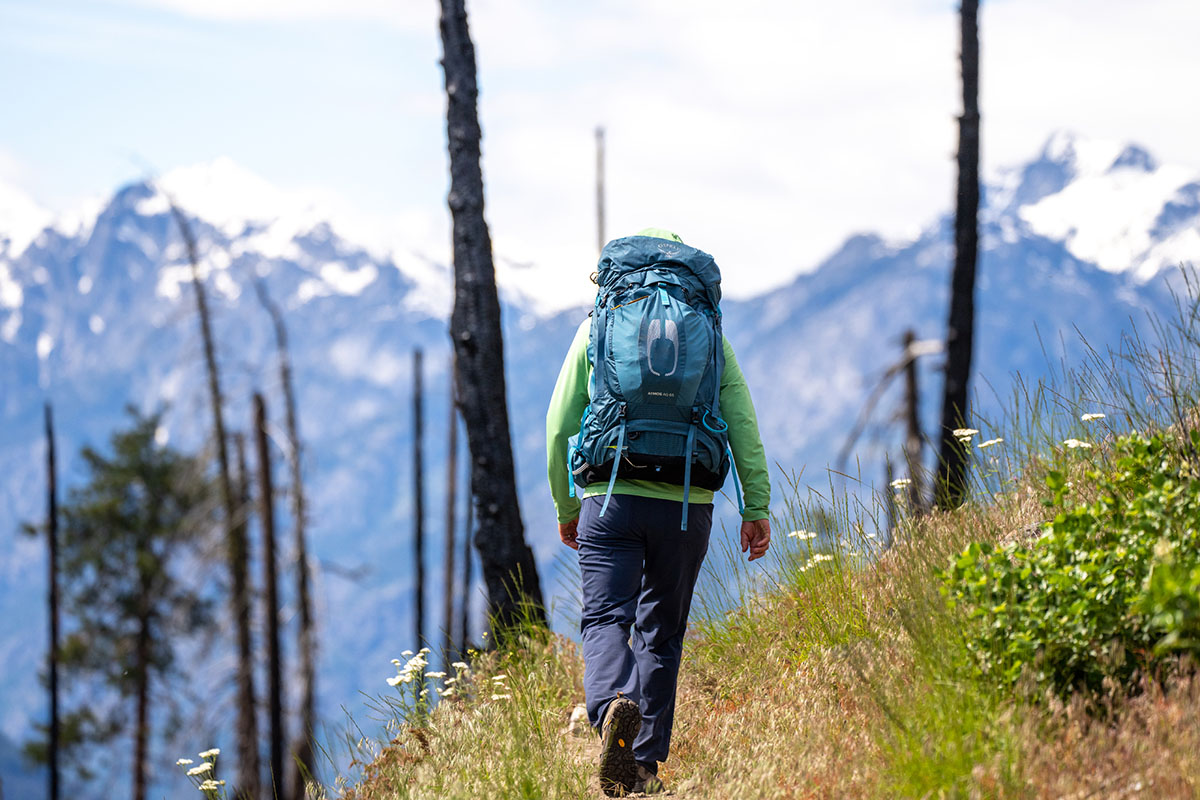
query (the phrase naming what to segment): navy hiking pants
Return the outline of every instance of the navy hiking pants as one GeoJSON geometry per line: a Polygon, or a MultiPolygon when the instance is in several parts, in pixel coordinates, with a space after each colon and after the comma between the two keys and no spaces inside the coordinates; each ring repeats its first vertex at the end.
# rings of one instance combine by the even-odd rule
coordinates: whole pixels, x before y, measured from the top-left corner
{"type": "Polygon", "coordinates": [[[668,755],[683,638],[695,584],[707,550],[712,520],[712,505],[690,504],[687,531],[681,531],[681,502],[628,495],[613,495],[603,519],[599,515],[603,497],[584,497],[578,525],[578,552],[582,581],[582,648],[585,665],[584,683],[589,721],[598,728],[609,703],[619,692],[639,704],[644,722],[634,745],[634,758],[652,767],[668,755]]]}

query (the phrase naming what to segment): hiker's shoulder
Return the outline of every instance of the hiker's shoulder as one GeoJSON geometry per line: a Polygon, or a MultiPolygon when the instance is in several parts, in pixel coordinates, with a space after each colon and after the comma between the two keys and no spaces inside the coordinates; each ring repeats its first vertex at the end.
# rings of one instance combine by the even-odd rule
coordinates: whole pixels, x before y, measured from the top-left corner
{"type": "Polygon", "coordinates": [[[737,367],[737,361],[735,351],[731,342],[728,336],[722,335],[722,341],[725,360],[727,365],[732,362],[733,366],[737,367]]]}
{"type": "Polygon", "coordinates": [[[590,339],[591,329],[591,319],[589,315],[583,319],[578,326],[573,337],[570,347],[570,353],[576,353],[581,350],[586,351],[590,339]]]}

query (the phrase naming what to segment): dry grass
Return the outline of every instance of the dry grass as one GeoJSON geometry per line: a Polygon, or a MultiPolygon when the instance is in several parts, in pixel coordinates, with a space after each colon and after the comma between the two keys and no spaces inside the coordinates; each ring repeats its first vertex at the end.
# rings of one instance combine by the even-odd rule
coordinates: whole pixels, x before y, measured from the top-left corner
{"type": "Polygon", "coordinates": [[[1200,797],[1200,678],[1193,676],[1174,682],[1166,691],[1152,683],[1136,698],[1117,701],[1109,720],[1098,719],[1084,710],[1082,703],[1054,707],[1046,717],[1029,720],[1019,729],[1023,764],[1030,796],[1041,798],[1189,798],[1200,797]]]}
{"type": "MultiPolygon", "coordinates": [[[[927,517],[909,527],[895,547],[869,566],[844,556],[802,571],[807,556],[793,540],[778,541],[766,591],[743,591],[741,604],[725,612],[699,612],[685,648],[671,756],[660,774],[680,798],[1069,797],[1200,797],[1200,679],[1183,679],[1166,691],[1150,683],[1137,698],[1112,702],[1102,722],[1081,707],[1000,696],[973,676],[955,618],[939,597],[936,572],[969,542],[1030,538],[1046,517],[1040,486],[1047,465],[1035,465],[988,503],[927,517]]],[[[531,637],[509,654],[482,654],[476,661],[476,686],[487,687],[494,674],[507,673],[514,699],[494,702],[480,689],[475,700],[439,708],[420,741],[408,730],[370,764],[362,781],[342,795],[349,800],[396,798],[599,798],[593,774],[594,745],[564,733],[571,709],[582,700],[582,663],[572,642],[531,637]]],[[[1082,459],[1055,464],[1068,470],[1081,498],[1088,496],[1082,459]]]]}
{"type": "Polygon", "coordinates": [[[576,798],[589,795],[593,769],[591,755],[579,741],[565,732],[574,703],[583,701],[582,662],[573,641],[543,634],[523,637],[520,645],[507,652],[478,653],[473,660],[475,691],[470,699],[440,703],[425,728],[400,727],[398,736],[376,752],[368,740],[356,743],[364,755],[362,774],[353,786],[342,789],[340,796],[348,800],[391,800],[395,798],[576,798]]]}

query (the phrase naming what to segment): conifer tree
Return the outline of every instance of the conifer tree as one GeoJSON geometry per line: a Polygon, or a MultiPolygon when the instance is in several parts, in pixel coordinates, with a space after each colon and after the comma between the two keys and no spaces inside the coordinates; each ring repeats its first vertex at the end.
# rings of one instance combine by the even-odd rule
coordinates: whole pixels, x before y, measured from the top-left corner
{"type": "Polygon", "coordinates": [[[60,663],[77,684],[89,676],[105,686],[91,694],[94,698],[113,690],[120,702],[98,719],[99,704],[88,703],[64,718],[65,739],[78,742],[83,736],[77,732],[85,727],[93,741],[106,741],[123,732],[134,737],[130,753],[133,800],[146,800],[149,748],[153,738],[154,698],[164,687],[164,679],[174,671],[179,643],[212,623],[212,603],[180,575],[184,552],[211,521],[212,493],[200,460],[156,443],[160,415],[143,416],[131,410],[131,427],[113,434],[108,455],[86,447],[82,453],[88,482],[72,491],[60,510],[59,556],[62,574],[62,605],[72,628],[61,646],[60,663]]]}

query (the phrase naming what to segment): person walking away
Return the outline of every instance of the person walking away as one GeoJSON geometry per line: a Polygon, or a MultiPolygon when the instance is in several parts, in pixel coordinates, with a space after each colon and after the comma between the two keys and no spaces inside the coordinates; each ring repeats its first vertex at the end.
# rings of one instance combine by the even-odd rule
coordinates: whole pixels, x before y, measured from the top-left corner
{"type": "Polygon", "coordinates": [[[682,644],[695,584],[708,547],[714,495],[734,467],[734,489],[742,513],[741,548],[752,562],[765,554],[770,544],[769,476],[750,393],[732,348],[721,332],[719,269],[712,257],[668,231],[651,228],[605,245],[595,279],[599,287],[592,317],[580,324],[561,368],[547,414],[548,475],[562,543],[578,551],[582,582],[581,633],[588,718],[601,735],[600,785],[607,796],[663,790],[657,766],[668,757],[682,644]]]}

